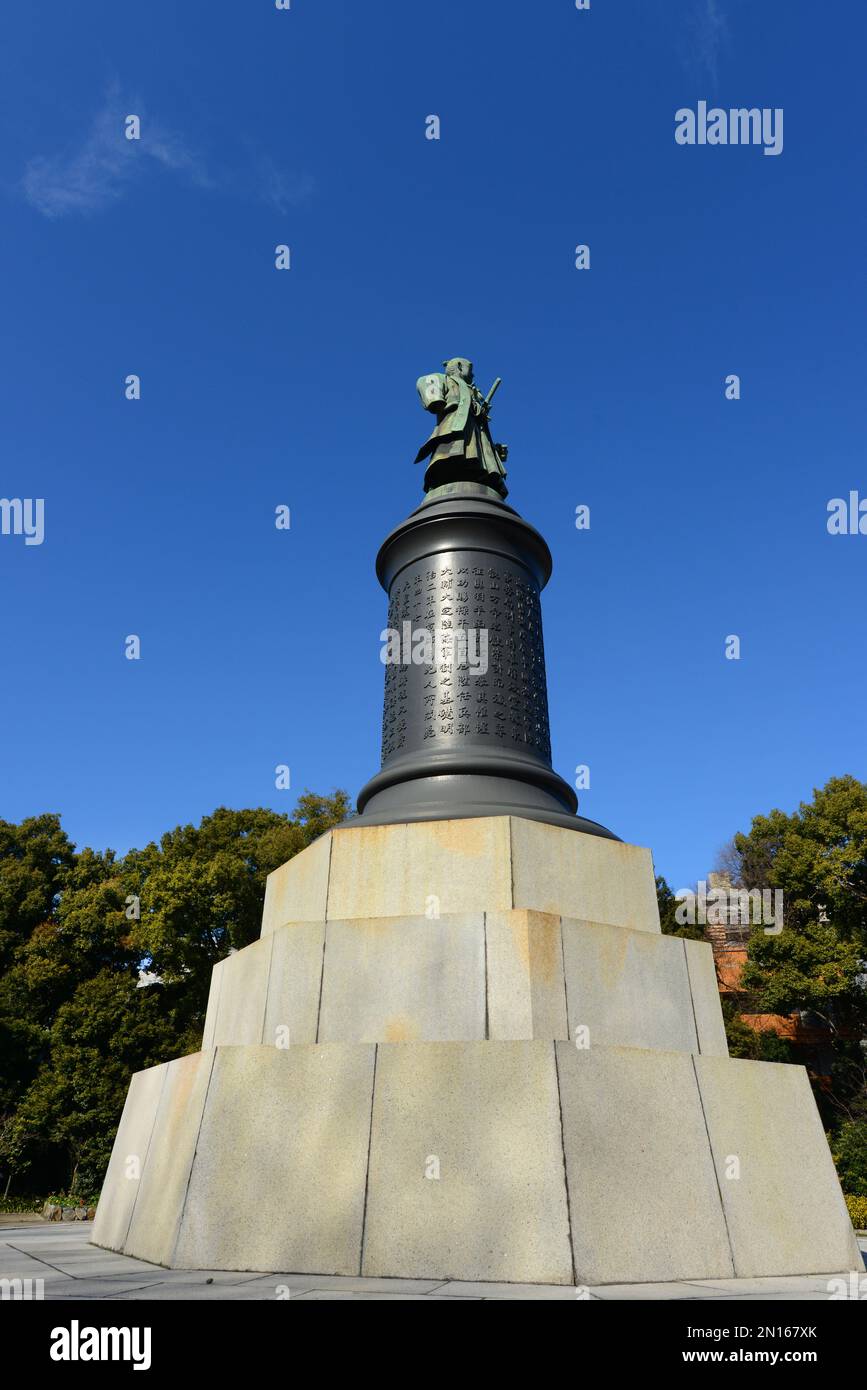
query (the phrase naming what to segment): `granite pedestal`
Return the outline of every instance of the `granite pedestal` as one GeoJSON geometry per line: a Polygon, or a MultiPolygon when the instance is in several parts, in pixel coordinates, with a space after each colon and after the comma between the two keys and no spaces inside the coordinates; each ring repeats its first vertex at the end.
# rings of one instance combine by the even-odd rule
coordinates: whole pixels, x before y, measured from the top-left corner
{"type": "Polygon", "coordinates": [[[516,816],[336,828],[269,877],[260,940],[215,967],[201,1052],[138,1074],[132,1081],[94,1225],[95,1244],[172,1267],[592,1285],[836,1272],[862,1264],[805,1071],[799,1067],[728,1059],[710,946],[661,935],[649,851],[516,816]]]}

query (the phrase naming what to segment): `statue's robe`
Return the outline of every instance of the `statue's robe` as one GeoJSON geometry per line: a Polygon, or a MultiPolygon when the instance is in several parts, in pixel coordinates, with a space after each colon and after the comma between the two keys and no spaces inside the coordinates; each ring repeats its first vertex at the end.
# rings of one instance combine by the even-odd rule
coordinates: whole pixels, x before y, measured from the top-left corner
{"type": "Polygon", "coordinates": [[[460,377],[442,374],[433,374],[441,385],[441,398],[429,400],[431,376],[419,378],[417,388],[425,408],[438,414],[437,424],[415,459],[416,464],[429,457],[425,480],[425,491],[444,482],[462,479],[485,481],[500,491],[504,490],[505,467],[496,450],[490,436],[483,398],[477,389],[460,377]]]}

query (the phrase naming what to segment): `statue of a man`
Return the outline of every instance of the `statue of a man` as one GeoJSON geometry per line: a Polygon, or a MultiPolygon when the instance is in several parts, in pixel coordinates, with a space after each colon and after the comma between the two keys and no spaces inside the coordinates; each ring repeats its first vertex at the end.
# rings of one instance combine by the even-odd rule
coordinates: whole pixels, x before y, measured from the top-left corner
{"type": "Polygon", "coordinates": [[[424,408],[436,414],[437,424],[429,438],[419,451],[415,463],[429,457],[424,486],[426,492],[445,483],[460,481],[480,482],[494,489],[503,497],[507,496],[505,461],[508,453],[506,445],[493,443],[489,427],[490,401],[499,383],[498,378],[487,397],[483,397],[474,383],[472,362],[463,358],[453,358],[443,363],[445,373],[434,373],[418,378],[417,389],[424,408]]]}

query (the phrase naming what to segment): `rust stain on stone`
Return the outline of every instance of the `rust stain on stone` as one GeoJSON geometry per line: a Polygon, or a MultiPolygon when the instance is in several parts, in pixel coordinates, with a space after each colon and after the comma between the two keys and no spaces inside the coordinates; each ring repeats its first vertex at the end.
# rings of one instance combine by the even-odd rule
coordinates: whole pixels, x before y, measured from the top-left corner
{"type": "Polygon", "coordinates": [[[509,922],[516,954],[525,972],[529,973],[530,967],[530,957],[528,912],[519,910],[513,910],[508,913],[509,922]]]}
{"type": "Polygon", "coordinates": [[[385,1041],[391,1043],[409,1042],[417,1040],[417,1029],[411,1020],[406,1016],[400,1015],[387,1020],[385,1027],[385,1041]]]}
{"type": "Polygon", "coordinates": [[[614,928],[599,928],[599,958],[601,977],[606,988],[613,989],[619,984],[623,975],[630,943],[628,932],[614,928]]]}
{"type": "Polygon", "coordinates": [[[483,818],[448,821],[440,821],[425,823],[426,835],[432,835],[438,846],[447,849],[451,854],[474,857],[483,856],[491,848],[491,836],[489,828],[483,818]]]}
{"type": "Polygon", "coordinates": [[[538,981],[546,985],[554,984],[561,962],[561,952],[559,936],[560,925],[558,916],[552,914],[530,913],[528,917],[528,938],[533,971],[538,981]]]}

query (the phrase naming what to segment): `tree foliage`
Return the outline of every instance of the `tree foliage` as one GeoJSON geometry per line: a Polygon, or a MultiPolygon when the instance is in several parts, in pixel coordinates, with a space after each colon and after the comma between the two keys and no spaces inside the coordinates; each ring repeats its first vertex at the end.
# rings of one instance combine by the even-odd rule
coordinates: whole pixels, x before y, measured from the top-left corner
{"type": "Polygon", "coordinates": [[[663,934],[671,935],[693,940],[705,941],[704,927],[697,923],[679,923],[675,915],[679,905],[677,898],[664,877],[658,874],[655,879],[657,900],[659,910],[661,930],[663,934]]]}
{"type": "Polygon", "coordinates": [[[843,1188],[847,1194],[867,1198],[867,1117],[843,1121],[833,1146],[833,1154],[843,1188]]]}
{"type": "Polygon", "coordinates": [[[728,997],[721,1001],[729,1055],[733,1057],[768,1062],[790,1062],[794,1060],[791,1045],[774,1030],[760,1031],[750,1026],[742,1018],[735,1002],[728,997]]]}
{"type": "Polygon", "coordinates": [[[735,836],[741,882],[749,887],[782,889],[784,895],[783,930],[775,936],[759,930],[751,934],[748,960],[743,979],[762,1011],[784,1013],[797,1009],[817,1013],[839,1037],[852,1032],[867,1037],[867,992],[864,987],[867,955],[867,785],[850,776],[833,779],[790,815],[778,810],[754,819],[749,833],[735,836]]]}
{"type": "Polygon", "coordinates": [[[196,825],[179,826],[154,843],[119,858],[111,851],[75,850],[54,814],[35,817],[16,825],[0,821],[0,1167],[19,1187],[29,1178],[46,1188],[90,1192],[101,1183],[131,1073],[199,1048],[213,964],[258,937],[266,875],[347,816],[350,804],[345,791],[325,796],[305,791],[290,817],[265,809],[219,809],[196,825]]]}
{"type": "Polygon", "coordinates": [[[783,930],[772,935],[759,928],[750,932],[747,962],[741,979],[754,1011],[788,1015],[796,1011],[822,1026],[828,1038],[821,1082],[815,1088],[820,1110],[832,1130],[867,1119],[865,1052],[867,1045],[867,785],[850,775],[832,779],[792,813],[776,810],[754,818],[749,832],[736,835],[725,852],[727,864],[738,887],[780,889],[783,893],[783,930]]]}

